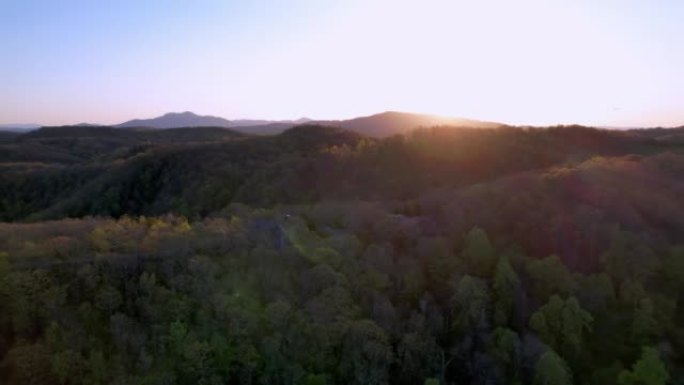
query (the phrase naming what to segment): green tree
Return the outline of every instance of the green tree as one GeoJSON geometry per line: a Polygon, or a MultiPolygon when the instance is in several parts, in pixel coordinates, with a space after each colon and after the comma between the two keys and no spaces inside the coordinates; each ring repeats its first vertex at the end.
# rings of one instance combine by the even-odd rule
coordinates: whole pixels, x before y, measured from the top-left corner
{"type": "Polygon", "coordinates": [[[534,385],[572,385],[572,373],[563,359],[552,350],[549,350],[540,357],[535,366],[534,377],[534,385]]]}
{"type": "Polygon", "coordinates": [[[490,294],[486,283],[480,279],[466,275],[460,280],[451,302],[455,305],[455,327],[461,333],[475,332],[487,326],[488,317],[490,302],[490,294]]]}
{"type": "Polygon", "coordinates": [[[9,287],[7,277],[9,273],[10,269],[8,258],[8,254],[4,252],[0,252],[0,346],[4,343],[3,339],[2,332],[11,321],[10,304],[11,304],[8,291],[9,287]]]}
{"type": "Polygon", "coordinates": [[[655,317],[655,310],[653,302],[650,298],[641,299],[634,311],[632,318],[632,323],[630,331],[631,341],[639,345],[644,345],[652,342],[660,333],[660,326],[655,317]]]}
{"type": "Polygon", "coordinates": [[[548,303],[535,312],[530,319],[530,328],[537,333],[542,340],[556,350],[569,354],[574,354],[581,350],[584,333],[590,331],[592,327],[593,319],[590,313],[581,308],[575,297],[571,297],[564,301],[559,296],[555,295],[550,298],[548,303]]]}
{"type": "Polygon", "coordinates": [[[684,290],[684,246],[676,246],[678,247],[673,247],[662,257],[662,270],[661,268],[662,275],[673,290],[684,290]]]}
{"type": "Polygon", "coordinates": [[[123,299],[120,293],[117,289],[112,286],[108,284],[104,284],[97,290],[94,303],[97,308],[109,314],[113,313],[122,303],[123,299]]]}
{"type": "Polygon", "coordinates": [[[2,283],[4,278],[9,272],[10,271],[9,254],[6,252],[0,252],[0,283],[2,283]]]}
{"type": "Polygon", "coordinates": [[[321,374],[307,374],[304,378],[301,383],[301,385],[325,385],[328,383],[326,379],[326,376],[321,374]]]}
{"type": "Polygon", "coordinates": [[[495,299],[494,306],[494,312],[493,317],[495,325],[502,326],[507,325],[510,319],[513,310],[515,293],[520,289],[520,281],[516,273],[513,269],[507,257],[501,257],[497,263],[494,278],[492,285],[495,299]]]}
{"type": "Polygon", "coordinates": [[[625,370],[620,373],[618,380],[618,385],[665,385],[669,379],[669,374],[656,349],[651,347],[644,347],[640,358],[633,366],[631,371],[625,370]]]}
{"type": "Polygon", "coordinates": [[[345,383],[363,385],[378,385],[388,383],[390,367],[394,360],[394,356],[387,334],[371,320],[361,320],[353,323],[349,329],[344,341],[340,366],[341,376],[345,379],[345,383]]]}
{"type": "Polygon", "coordinates": [[[417,240],[416,250],[419,260],[424,266],[428,285],[439,295],[449,296],[449,285],[454,273],[458,271],[462,264],[461,259],[454,255],[446,239],[441,237],[422,237],[417,240]]]}
{"type": "Polygon", "coordinates": [[[527,271],[531,278],[533,283],[533,293],[538,300],[544,301],[554,294],[568,295],[574,291],[576,284],[571,273],[556,254],[543,259],[529,261],[526,267],[527,271]]]}
{"type": "Polygon", "coordinates": [[[502,327],[499,327],[494,330],[490,351],[492,355],[504,369],[509,383],[515,383],[518,364],[517,362],[520,348],[520,340],[516,332],[510,329],[502,327]]]}
{"type": "Polygon", "coordinates": [[[441,351],[433,336],[414,332],[403,335],[397,347],[397,354],[398,362],[400,369],[400,376],[402,383],[413,384],[420,383],[421,380],[427,377],[432,376],[439,372],[439,361],[441,357],[441,351]]]}
{"type": "MultiPolygon", "coordinates": [[[[1,366],[9,384],[34,385],[52,384],[55,379],[51,369],[50,354],[49,350],[41,343],[29,345],[17,345],[7,352],[1,366]]],[[[0,371],[0,375],[4,374],[0,371]]]]}
{"type": "Polygon", "coordinates": [[[601,260],[606,270],[618,283],[628,278],[639,280],[651,277],[660,267],[660,261],[646,243],[634,234],[617,228],[612,231],[610,247],[601,256],[601,260]]]}
{"type": "Polygon", "coordinates": [[[70,349],[60,352],[52,353],[51,364],[52,373],[56,376],[60,384],[68,384],[73,382],[75,378],[80,378],[82,374],[84,358],[76,352],[70,349]]]}
{"type": "Polygon", "coordinates": [[[469,274],[480,277],[491,277],[496,261],[496,256],[495,251],[485,231],[478,227],[474,227],[467,233],[465,240],[465,246],[462,253],[463,258],[466,263],[469,274]]]}

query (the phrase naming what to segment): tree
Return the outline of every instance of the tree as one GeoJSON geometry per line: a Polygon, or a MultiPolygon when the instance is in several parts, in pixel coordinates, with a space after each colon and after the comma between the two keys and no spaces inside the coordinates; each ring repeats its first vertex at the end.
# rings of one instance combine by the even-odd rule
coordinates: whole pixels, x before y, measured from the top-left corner
{"type": "MultiPolygon", "coordinates": [[[[10,385],[14,384],[39,385],[53,383],[55,377],[52,372],[50,358],[50,351],[41,343],[29,345],[19,345],[12,348],[7,354],[3,361],[1,366],[10,385]]],[[[0,372],[0,375],[4,374],[0,372]]]]}
{"type": "Polygon", "coordinates": [[[369,320],[360,320],[352,324],[344,340],[340,366],[342,378],[346,379],[345,383],[363,385],[375,385],[386,384],[389,379],[389,370],[394,358],[391,346],[388,337],[384,331],[373,322],[369,320]]]}
{"type": "Polygon", "coordinates": [[[465,241],[465,247],[462,252],[469,274],[480,277],[491,277],[496,261],[496,256],[495,251],[485,231],[478,227],[474,227],[467,233],[465,241]]]}
{"type": "Polygon", "coordinates": [[[416,251],[419,261],[423,264],[427,278],[427,283],[438,296],[445,295],[448,299],[450,281],[455,273],[461,267],[462,261],[453,254],[446,239],[441,237],[432,237],[430,238],[422,237],[417,240],[416,251]]]}
{"type": "Polygon", "coordinates": [[[661,273],[665,280],[673,290],[684,291],[684,246],[676,246],[678,247],[673,247],[663,256],[661,273]]]}
{"type": "Polygon", "coordinates": [[[123,303],[123,299],[120,293],[117,289],[107,283],[98,288],[95,297],[95,306],[99,309],[104,311],[108,313],[112,313],[123,303]]]}
{"type": "Polygon", "coordinates": [[[533,283],[535,298],[543,302],[552,295],[557,294],[566,295],[572,293],[576,284],[570,272],[557,255],[552,255],[543,259],[530,261],[527,265],[527,271],[531,278],[533,283]]]}
{"type": "Polygon", "coordinates": [[[660,261],[646,243],[634,234],[617,228],[612,231],[610,247],[600,258],[603,263],[607,272],[618,282],[628,278],[639,280],[651,277],[657,271],[660,266],[660,261]]]}
{"type": "Polygon", "coordinates": [[[79,378],[82,374],[84,358],[81,355],[70,349],[60,352],[52,352],[51,365],[52,372],[57,378],[60,385],[69,384],[73,378],[79,378]]]}
{"type": "Polygon", "coordinates": [[[460,281],[452,300],[455,306],[455,325],[457,330],[462,333],[470,332],[474,333],[487,327],[490,302],[490,294],[485,282],[480,279],[466,275],[460,281]]]}
{"type": "Polygon", "coordinates": [[[581,281],[578,285],[578,291],[577,295],[583,307],[593,312],[597,312],[607,308],[607,306],[615,304],[616,294],[612,281],[606,273],[601,273],[582,276],[581,281]]]}
{"type": "Polygon", "coordinates": [[[205,341],[199,340],[194,332],[190,332],[185,323],[178,321],[174,321],[169,326],[169,349],[175,356],[178,364],[176,368],[179,373],[180,379],[185,381],[194,382],[204,377],[208,376],[210,363],[209,359],[211,352],[211,346],[205,341]]]}
{"type": "Polygon", "coordinates": [[[10,270],[9,256],[8,253],[4,252],[0,252],[0,283],[2,283],[5,276],[10,270]]]}
{"type": "Polygon", "coordinates": [[[6,325],[10,323],[11,317],[8,317],[11,315],[9,306],[10,302],[8,290],[8,281],[7,277],[9,273],[10,269],[8,258],[8,254],[4,252],[0,252],[0,346],[4,343],[1,331],[5,329],[6,325]]]}
{"type": "Polygon", "coordinates": [[[656,349],[651,347],[643,347],[641,357],[633,366],[631,371],[625,370],[620,373],[618,380],[618,385],[665,385],[669,379],[669,374],[656,349]]]}
{"type": "Polygon", "coordinates": [[[548,303],[541,307],[538,311],[534,313],[530,319],[530,328],[537,333],[543,341],[556,350],[564,352],[566,355],[580,352],[584,333],[591,330],[593,319],[590,313],[581,308],[575,297],[571,297],[564,301],[559,296],[555,295],[550,298],[548,303]]]}
{"type": "Polygon", "coordinates": [[[321,374],[307,374],[302,381],[302,385],[326,385],[327,383],[326,376],[321,374]]]}
{"type": "Polygon", "coordinates": [[[441,354],[440,349],[433,336],[420,334],[414,332],[403,336],[397,348],[397,355],[399,367],[401,368],[400,377],[401,383],[410,384],[416,384],[426,377],[432,376],[439,372],[439,361],[441,354]]]}
{"type": "Polygon", "coordinates": [[[641,282],[637,281],[633,279],[626,279],[620,284],[618,296],[620,303],[624,306],[628,308],[636,308],[642,300],[647,299],[647,293],[641,282]]]}
{"type": "Polygon", "coordinates": [[[518,336],[513,330],[502,327],[498,327],[494,331],[490,349],[491,353],[504,370],[510,383],[516,383],[516,373],[518,369],[518,361],[521,348],[520,340],[518,336]]]}
{"type": "Polygon", "coordinates": [[[660,334],[660,326],[655,317],[655,309],[652,300],[649,298],[645,298],[640,300],[633,314],[630,335],[632,341],[640,346],[652,342],[660,334]]]}
{"type": "Polygon", "coordinates": [[[513,269],[507,257],[501,257],[497,263],[493,283],[493,288],[495,300],[493,317],[495,325],[502,326],[507,325],[510,319],[514,304],[514,295],[520,288],[520,281],[516,273],[513,269]]]}
{"type": "Polygon", "coordinates": [[[572,385],[572,373],[563,359],[552,350],[549,350],[540,357],[535,366],[534,381],[534,385],[572,385]]]}

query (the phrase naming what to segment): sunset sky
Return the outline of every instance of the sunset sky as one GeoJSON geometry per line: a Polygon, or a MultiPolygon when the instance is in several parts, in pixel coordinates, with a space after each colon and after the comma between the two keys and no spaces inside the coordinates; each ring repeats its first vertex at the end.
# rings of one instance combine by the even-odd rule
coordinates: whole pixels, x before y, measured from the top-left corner
{"type": "Polygon", "coordinates": [[[305,116],[318,119],[341,119],[389,110],[420,112],[521,124],[577,123],[606,126],[672,126],[684,124],[684,0],[509,0],[457,1],[346,0],[276,1],[132,0],[110,1],[0,0],[0,123],[35,123],[48,125],[87,122],[111,124],[134,118],[148,118],[172,111],[190,111],[229,118],[293,119],[305,116]]]}

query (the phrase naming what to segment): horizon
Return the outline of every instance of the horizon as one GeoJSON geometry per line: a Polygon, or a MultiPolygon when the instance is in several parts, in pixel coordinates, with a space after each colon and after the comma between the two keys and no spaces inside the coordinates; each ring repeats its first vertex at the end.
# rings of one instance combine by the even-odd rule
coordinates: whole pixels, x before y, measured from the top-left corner
{"type": "MultiPolygon", "coordinates": [[[[320,119],[304,116],[294,119],[277,119],[275,120],[250,117],[230,119],[221,116],[213,115],[201,115],[189,110],[183,111],[173,111],[152,117],[141,117],[131,118],[117,123],[109,124],[104,124],[97,122],[82,121],[64,124],[52,125],[33,123],[0,123],[0,132],[4,129],[16,129],[29,131],[46,127],[77,126],[108,127],[116,127],[137,120],[153,120],[172,115],[179,115],[190,114],[200,118],[215,118],[224,119],[230,122],[255,120],[256,121],[263,120],[266,125],[274,123],[287,123],[305,120],[302,124],[314,124],[322,122],[333,122],[338,121],[342,122],[357,119],[383,115],[392,113],[431,117],[448,120],[449,119],[500,124],[501,126],[520,127],[536,127],[540,128],[558,126],[571,126],[575,125],[603,129],[627,130],[634,129],[675,129],[684,127],[684,124],[665,126],[605,126],[575,123],[562,123],[542,125],[526,124],[512,124],[468,117],[450,116],[407,111],[382,111],[368,115],[329,119],[320,119]]],[[[252,124],[245,126],[234,126],[237,127],[248,127],[252,124]]],[[[184,128],[180,126],[175,128],[184,128]]]]}
{"type": "Polygon", "coordinates": [[[0,17],[0,48],[5,59],[0,63],[0,125],[34,124],[48,126],[87,123],[114,125],[133,119],[154,118],[175,110],[230,119],[296,120],[304,116],[316,120],[344,120],[392,110],[531,126],[577,124],[598,127],[678,127],[684,125],[684,69],[683,33],[684,4],[672,1],[561,1],[554,6],[533,0],[510,4],[501,0],[489,0],[481,3],[430,1],[419,4],[386,0],[254,2],[248,3],[209,1],[197,3],[151,1],[144,4],[128,1],[106,4],[76,0],[57,3],[37,0],[7,2],[0,17]]]}

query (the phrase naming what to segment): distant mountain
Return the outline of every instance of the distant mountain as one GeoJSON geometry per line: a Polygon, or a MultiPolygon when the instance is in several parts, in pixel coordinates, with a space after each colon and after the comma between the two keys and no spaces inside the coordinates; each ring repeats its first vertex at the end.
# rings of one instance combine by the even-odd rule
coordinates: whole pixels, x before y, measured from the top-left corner
{"type": "Polygon", "coordinates": [[[84,122],[82,123],[76,124],[73,126],[80,127],[101,127],[104,125],[98,124],[96,124],[84,122]]]}
{"type": "Polygon", "coordinates": [[[278,134],[296,125],[307,124],[337,127],[374,137],[382,137],[400,134],[422,127],[446,126],[478,128],[492,128],[504,126],[499,123],[482,121],[460,118],[444,117],[432,115],[389,111],[373,115],[346,120],[318,120],[302,119],[295,121],[282,121],[250,126],[234,126],[230,128],[240,132],[262,135],[271,135],[278,134]]]}
{"type": "MultiPolygon", "coordinates": [[[[437,116],[433,115],[389,111],[373,115],[346,120],[312,120],[308,118],[303,118],[295,120],[281,120],[277,121],[256,119],[246,119],[230,120],[215,116],[202,116],[191,112],[169,113],[152,119],[134,119],[111,127],[118,128],[138,128],[161,129],[196,127],[216,127],[229,128],[239,133],[261,135],[275,135],[295,126],[309,124],[338,127],[374,137],[381,137],[405,133],[411,130],[422,127],[445,126],[481,128],[501,127],[503,124],[467,119],[437,116]]],[[[5,124],[0,126],[0,130],[20,132],[38,129],[41,125],[33,124],[5,124]]],[[[74,126],[87,127],[96,127],[101,125],[86,123],[82,123],[74,126]]]]}
{"type": "Polygon", "coordinates": [[[41,126],[37,124],[0,124],[0,131],[1,131],[24,132],[34,130],[40,128],[41,126]]]}
{"type": "Polygon", "coordinates": [[[113,126],[120,128],[137,127],[154,128],[161,129],[187,127],[198,127],[202,126],[223,127],[230,127],[231,123],[230,121],[223,118],[211,116],[203,116],[197,115],[191,112],[184,112],[180,113],[168,113],[162,116],[150,119],[135,119],[113,126]]]}
{"type": "Polygon", "coordinates": [[[281,132],[296,125],[308,122],[310,119],[304,118],[292,121],[288,120],[280,121],[276,121],[253,119],[248,119],[230,120],[214,116],[204,116],[189,112],[184,112],[180,113],[168,113],[160,117],[149,119],[135,119],[113,126],[119,128],[140,127],[161,129],[191,127],[215,127],[234,128],[238,131],[246,133],[271,134],[281,132]]]}
{"type": "Polygon", "coordinates": [[[348,120],[326,121],[315,121],[311,123],[339,127],[358,132],[370,136],[380,137],[401,134],[420,127],[447,126],[479,128],[493,128],[503,126],[499,123],[479,121],[468,119],[437,116],[433,115],[409,113],[403,112],[389,111],[369,116],[356,118],[348,120]]]}

